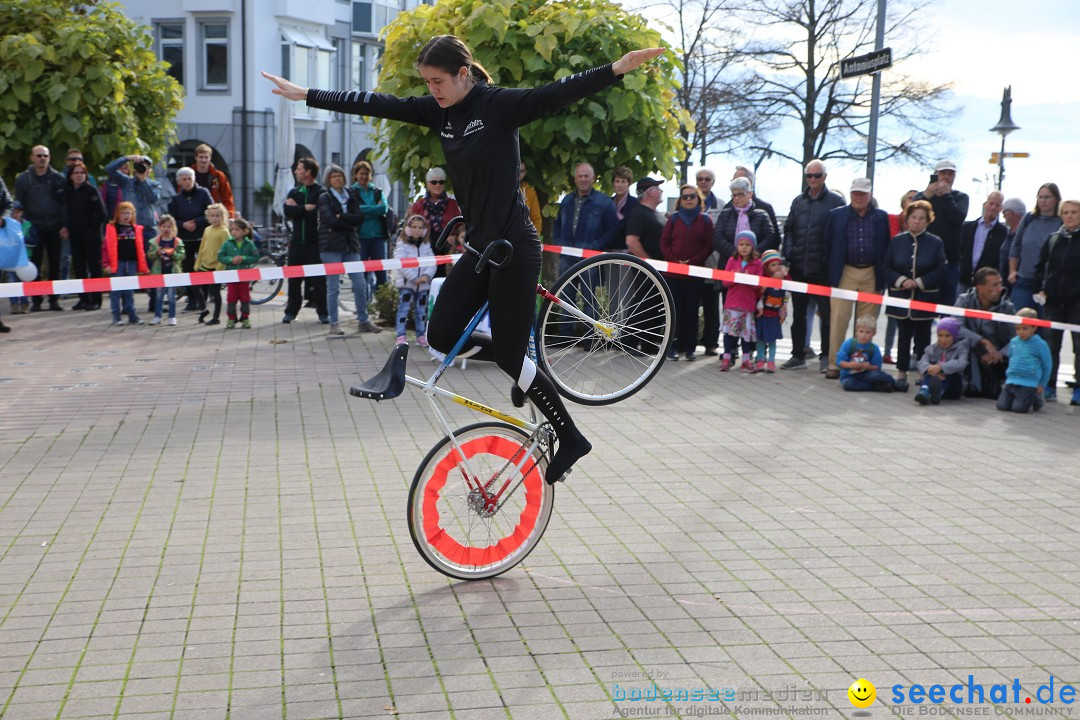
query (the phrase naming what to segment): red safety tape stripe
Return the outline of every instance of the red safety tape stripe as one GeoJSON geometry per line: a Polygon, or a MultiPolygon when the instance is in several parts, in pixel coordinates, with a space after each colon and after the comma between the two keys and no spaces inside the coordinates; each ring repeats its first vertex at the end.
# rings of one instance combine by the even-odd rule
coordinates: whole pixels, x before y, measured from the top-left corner
{"type": "MultiPolygon", "coordinates": [[[[1080,325],[994,313],[951,306],[841,289],[827,286],[744,274],[699,266],[682,265],[653,259],[644,260],[660,272],[767,287],[780,288],[788,291],[898,308],[919,310],[933,313],[990,320],[1012,324],[1022,324],[1080,333],[1080,325]]],[[[600,251],[552,245],[544,245],[545,251],[571,256],[586,258],[604,254],[600,251]]]]}
{"type": "MultiPolygon", "coordinates": [[[[343,263],[317,264],[161,275],[132,276],[77,280],[0,283],[0,298],[45,295],[57,295],[188,286],[252,281],[312,277],[341,274],[348,272],[369,272],[454,263],[460,255],[363,261],[343,263]]],[[[1024,324],[1080,333],[1080,325],[1027,318],[904,299],[787,280],[780,280],[704,267],[647,259],[648,263],[661,272],[677,275],[703,278],[784,289],[789,291],[899,308],[920,310],[933,313],[993,320],[1013,324],[1024,324]]],[[[601,251],[544,244],[544,251],[585,258],[605,254],[601,251]]]]}

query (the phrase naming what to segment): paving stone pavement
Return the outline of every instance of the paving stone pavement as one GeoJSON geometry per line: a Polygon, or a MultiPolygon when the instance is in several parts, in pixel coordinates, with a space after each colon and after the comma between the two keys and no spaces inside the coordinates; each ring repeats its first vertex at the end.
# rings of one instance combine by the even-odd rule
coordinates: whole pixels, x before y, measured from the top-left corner
{"type": "MultiPolygon", "coordinates": [[[[846,394],[815,371],[756,376],[718,372],[715,361],[669,363],[644,391],[617,406],[571,409],[596,448],[557,494],[554,516],[542,542],[521,566],[492,581],[452,582],[429,568],[411,545],[404,505],[414,469],[439,434],[418,392],[379,405],[348,397],[346,387],[379,370],[393,343],[393,332],[329,341],[309,310],[294,325],[280,325],[280,308],[263,306],[249,331],[203,328],[185,314],[178,328],[109,327],[106,312],[4,317],[15,331],[0,340],[0,717],[13,720],[76,718],[172,719],[449,718],[473,719],[853,715],[846,688],[861,675],[877,685],[874,717],[917,715],[928,706],[894,702],[892,686],[967,684],[1022,683],[1017,705],[943,705],[929,710],[1069,716],[1073,705],[1038,703],[1039,685],[1080,684],[1079,416],[1062,402],[1030,417],[997,413],[989,401],[965,400],[922,409],[907,395],[846,394]]],[[[474,363],[447,373],[448,387],[509,411],[509,381],[494,368],[474,363]]],[[[482,419],[456,407],[448,412],[456,424],[482,419]]],[[[412,358],[410,372],[424,375],[435,365],[412,358]]]]}

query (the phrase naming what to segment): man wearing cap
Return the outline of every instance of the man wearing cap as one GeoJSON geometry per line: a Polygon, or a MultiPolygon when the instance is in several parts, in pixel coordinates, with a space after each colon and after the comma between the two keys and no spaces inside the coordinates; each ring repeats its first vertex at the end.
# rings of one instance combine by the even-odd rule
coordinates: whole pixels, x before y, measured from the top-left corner
{"type": "Polygon", "coordinates": [[[960,271],[960,245],[963,225],[969,209],[969,196],[952,188],[956,178],[956,164],[950,160],[943,160],[933,168],[938,180],[929,184],[925,190],[916,196],[915,200],[924,199],[930,202],[933,209],[935,219],[927,228],[927,232],[938,236],[943,242],[947,263],[944,281],[941,288],[938,303],[946,305],[954,305],[957,294],[960,271]]]}
{"type": "Polygon", "coordinates": [[[639,180],[636,185],[638,203],[627,218],[627,247],[632,254],[643,259],[663,259],[660,245],[660,241],[665,222],[656,209],[662,201],[663,195],[659,187],[663,181],[647,177],[639,180]]]}
{"type": "Polygon", "coordinates": [[[960,272],[959,283],[961,296],[972,287],[975,271],[983,267],[997,268],[1000,260],[1001,247],[1009,231],[998,220],[1004,198],[1000,191],[991,191],[982,205],[982,218],[963,223],[960,253],[960,272]]]}
{"type": "MultiPolygon", "coordinates": [[[[880,293],[884,285],[884,261],[890,236],[888,214],[883,210],[870,207],[872,185],[870,179],[858,178],[851,183],[849,205],[832,210],[828,215],[824,233],[827,240],[829,286],[866,293],[880,293]]],[[[852,301],[833,297],[830,301],[829,367],[825,377],[837,380],[841,374],[835,355],[844,341],[853,334],[849,332],[852,319],[852,301]]],[[[866,302],[858,301],[855,317],[869,316],[877,318],[879,306],[866,302]]]]}
{"type": "MultiPolygon", "coordinates": [[[[793,200],[784,226],[782,254],[789,264],[791,280],[824,285],[828,281],[828,242],[824,231],[830,211],[844,206],[844,200],[826,187],[827,169],[822,161],[815,159],[807,164],[804,171],[806,190],[793,200]]],[[[793,349],[791,358],[782,365],[781,370],[806,369],[806,350],[812,329],[812,320],[808,324],[807,313],[810,296],[805,293],[792,293],[793,317],[791,332],[793,349]]],[[[828,370],[830,310],[829,298],[815,296],[820,314],[821,343],[820,370],[824,373],[828,370]]]]}
{"type": "MultiPolygon", "coordinates": [[[[642,259],[663,259],[661,248],[661,237],[666,223],[663,216],[656,211],[663,198],[663,194],[659,187],[664,181],[646,177],[637,181],[635,189],[638,199],[638,204],[634,206],[627,218],[626,227],[626,244],[630,253],[642,259]]],[[[646,336],[657,331],[662,320],[659,314],[653,313],[651,317],[634,318],[642,335],[646,336]]],[[[625,343],[633,349],[640,349],[650,354],[657,352],[658,348],[639,343],[632,338],[625,343]]]]}

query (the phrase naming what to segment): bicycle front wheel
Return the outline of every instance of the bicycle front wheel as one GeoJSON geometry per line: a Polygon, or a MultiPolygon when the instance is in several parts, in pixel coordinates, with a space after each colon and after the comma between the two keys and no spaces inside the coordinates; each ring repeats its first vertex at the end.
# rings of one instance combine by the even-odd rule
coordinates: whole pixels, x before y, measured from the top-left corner
{"type": "Polygon", "coordinates": [[[546,299],[542,304],[537,325],[537,359],[563,396],[575,402],[588,405],[606,405],[629,397],[650,381],[662,366],[673,331],[673,303],[667,283],[653,267],[636,257],[619,253],[608,253],[579,261],[559,278],[551,292],[557,301],[546,299]],[[592,319],[589,323],[573,316],[565,309],[567,305],[576,307],[592,319]]]}
{"type": "Polygon", "coordinates": [[[448,436],[431,449],[416,472],[408,497],[408,526],[414,545],[427,563],[440,572],[456,579],[473,580],[493,577],[507,571],[522,561],[540,540],[550,519],[555,490],[543,480],[548,460],[541,447],[532,445],[531,436],[523,430],[503,423],[486,422],[468,426],[454,433],[457,443],[468,462],[467,466],[448,436]],[[470,469],[474,474],[471,486],[466,480],[470,469]],[[488,499],[501,492],[492,505],[488,499]]]}
{"type": "MultiPolygon", "coordinates": [[[[284,283],[282,278],[275,279],[261,279],[250,283],[250,304],[255,305],[260,305],[270,301],[279,295],[284,283]]],[[[284,256],[278,259],[269,254],[261,254],[255,267],[260,270],[284,265],[284,256]]]]}

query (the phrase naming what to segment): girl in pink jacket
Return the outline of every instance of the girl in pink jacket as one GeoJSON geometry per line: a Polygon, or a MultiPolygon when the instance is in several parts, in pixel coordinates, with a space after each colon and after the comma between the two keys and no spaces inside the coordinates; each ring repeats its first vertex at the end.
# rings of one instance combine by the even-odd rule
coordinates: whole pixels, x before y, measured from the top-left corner
{"type": "MultiPolygon", "coordinates": [[[[724,334],[724,350],[720,371],[728,371],[732,365],[732,355],[741,340],[743,361],[740,369],[744,372],[753,372],[752,353],[757,341],[755,315],[760,289],[756,286],[737,283],[725,280],[723,284],[726,289],[721,329],[724,334]]],[[[752,231],[745,230],[735,234],[735,251],[724,267],[726,271],[761,276],[762,268],[756,246],[756,236],[752,231]]]]}

